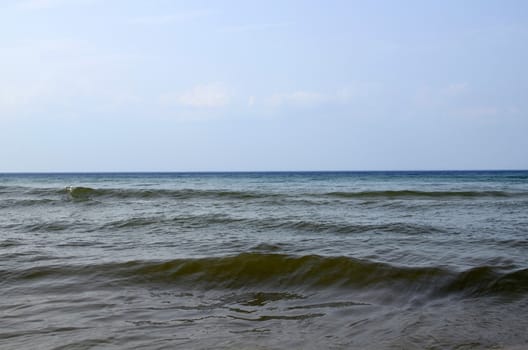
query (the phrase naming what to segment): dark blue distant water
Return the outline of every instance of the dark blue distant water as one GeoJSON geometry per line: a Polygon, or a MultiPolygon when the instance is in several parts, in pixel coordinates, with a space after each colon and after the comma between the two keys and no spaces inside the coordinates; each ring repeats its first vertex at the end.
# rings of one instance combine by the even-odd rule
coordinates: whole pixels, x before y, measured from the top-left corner
{"type": "Polygon", "coordinates": [[[131,349],[217,348],[280,349],[528,349],[528,171],[440,171],[436,172],[281,172],[259,173],[139,173],[107,174],[0,174],[0,348],[5,349],[131,349]]]}

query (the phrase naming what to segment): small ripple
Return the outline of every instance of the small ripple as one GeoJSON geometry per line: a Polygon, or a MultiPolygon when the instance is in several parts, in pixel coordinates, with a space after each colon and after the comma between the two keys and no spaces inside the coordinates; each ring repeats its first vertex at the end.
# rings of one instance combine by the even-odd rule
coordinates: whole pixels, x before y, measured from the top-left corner
{"type": "Polygon", "coordinates": [[[311,314],[291,315],[264,315],[254,318],[248,318],[237,316],[230,315],[229,317],[234,319],[255,322],[263,322],[273,320],[289,320],[296,321],[303,320],[325,316],[325,313],[309,313],[311,314]]]}
{"type": "Polygon", "coordinates": [[[372,304],[361,302],[347,301],[343,301],[341,302],[332,302],[315,304],[301,305],[288,307],[287,310],[305,309],[324,308],[340,308],[354,306],[367,306],[372,304]]]}

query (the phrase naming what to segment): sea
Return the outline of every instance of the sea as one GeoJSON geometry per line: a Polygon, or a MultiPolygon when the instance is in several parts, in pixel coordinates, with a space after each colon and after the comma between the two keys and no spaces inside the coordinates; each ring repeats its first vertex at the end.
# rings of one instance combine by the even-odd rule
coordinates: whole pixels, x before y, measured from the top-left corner
{"type": "Polygon", "coordinates": [[[0,349],[424,349],[528,349],[528,171],[399,171],[395,172],[312,172],[0,174],[0,349]]]}

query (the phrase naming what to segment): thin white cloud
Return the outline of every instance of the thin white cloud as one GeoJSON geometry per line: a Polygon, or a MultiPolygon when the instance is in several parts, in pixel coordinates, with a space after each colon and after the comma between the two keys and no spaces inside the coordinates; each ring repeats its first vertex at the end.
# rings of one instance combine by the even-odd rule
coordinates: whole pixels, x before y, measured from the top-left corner
{"type": "Polygon", "coordinates": [[[339,89],[332,95],[332,99],[338,102],[343,103],[349,103],[349,102],[367,99],[376,95],[382,92],[383,88],[381,84],[374,82],[355,82],[339,89]]]}
{"type": "Polygon", "coordinates": [[[122,76],[132,58],[127,56],[104,52],[84,43],[73,41],[49,40],[26,42],[10,47],[0,47],[0,114],[0,118],[22,115],[38,115],[38,111],[49,108],[75,108],[76,103],[80,100],[90,99],[106,105],[113,104],[121,104],[132,99],[130,90],[122,81],[122,76]]]}
{"type": "Polygon", "coordinates": [[[290,25],[290,23],[263,23],[259,24],[255,24],[239,25],[227,26],[221,29],[224,31],[227,32],[251,32],[269,30],[282,28],[286,27],[290,25]]]}
{"type": "Polygon", "coordinates": [[[37,101],[41,101],[49,96],[52,92],[49,85],[41,81],[36,81],[34,82],[29,82],[26,84],[16,84],[12,82],[8,86],[4,85],[0,85],[0,111],[14,113],[23,108],[37,101]]]}
{"type": "Polygon", "coordinates": [[[295,92],[283,94],[276,94],[271,96],[270,100],[271,104],[277,106],[284,105],[305,106],[305,107],[317,105],[321,104],[328,101],[329,97],[327,95],[315,92],[307,91],[295,91],[295,92]]]}
{"type": "Polygon", "coordinates": [[[477,119],[497,116],[499,114],[499,110],[497,107],[489,106],[480,106],[476,107],[470,107],[454,110],[451,114],[467,118],[473,118],[477,119]]]}
{"type": "Polygon", "coordinates": [[[331,92],[317,92],[305,90],[299,90],[292,92],[272,95],[268,100],[271,105],[278,106],[285,105],[301,107],[312,107],[324,104],[345,104],[365,99],[377,93],[379,89],[378,84],[372,83],[355,83],[331,92]]]}
{"type": "Polygon", "coordinates": [[[65,0],[27,0],[23,1],[20,1],[17,5],[18,8],[24,10],[36,10],[49,8],[54,7],[60,5],[65,2],[63,1],[65,0]]]}
{"type": "Polygon", "coordinates": [[[414,101],[418,106],[426,108],[439,108],[461,102],[471,93],[471,90],[468,83],[453,83],[442,87],[437,87],[425,86],[418,89],[414,97],[414,101]]]}
{"type": "Polygon", "coordinates": [[[496,117],[514,114],[504,106],[497,105],[493,105],[493,101],[483,100],[476,92],[474,87],[467,83],[453,83],[440,87],[423,87],[418,90],[414,97],[414,108],[426,114],[441,114],[455,118],[463,118],[477,121],[497,119],[496,117]]]}
{"type": "Polygon", "coordinates": [[[29,11],[40,10],[53,8],[65,5],[77,4],[82,3],[87,3],[93,0],[22,0],[15,4],[16,8],[29,11]]]}
{"type": "Polygon", "coordinates": [[[467,83],[453,83],[442,90],[442,93],[450,97],[454,97],[463,95],[469,92],[469,87],[467,83]]]}
{"type": "Polygon", "coordinates": [[[146,16],[131,18],[128,22],[132,24],[149,25],[162,25],[172,23],[182,22],[194,20],[203,17],[210,15],[213,12],[209,10],[194,10],[192,11],[188,11],[172,14],[158,15],[146,16]]]}
{"type": "Polygon", "coordinates": [[[224,84],[215,82],[203,85],[198,85],[185,92],[179,93],[168,93],[161,96],[161,101],[166,104],[175,103],[179,105],[199,108],[203,107],[208,108],[223,107],[229,104],[232,94],[230,90],[224,84]]]}

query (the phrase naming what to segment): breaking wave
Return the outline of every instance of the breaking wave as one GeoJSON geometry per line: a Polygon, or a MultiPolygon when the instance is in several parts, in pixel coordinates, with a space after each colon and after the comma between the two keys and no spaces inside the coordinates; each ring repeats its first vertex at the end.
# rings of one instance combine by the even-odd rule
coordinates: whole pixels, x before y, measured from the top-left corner
{"type": "Polygon", "coordinates": [[[505,295],[513,296],[528,294],[528,269],[505,271],[499,267],[483,266],[459,272],[439,267],[406,267],[346,257],[328,257],[316,255],[295,256],[284,254],[245,253],[233,256],[190,259],[179,259],[167,261],[136,261],[79,266],[39,266],[23,270],[9,271],[0,271],[0,276],[4,281],[15,280],[31,280],[49,278],[88,279],[85,283],[93,282],[126,285],[134,284],[165,285],[210,289],[235,289],[270,288],[292,291],[326,288],[340,288],[360,290],[387,289],[395,291],[399,294],[418,293],[436,297],[457,294],[466,297],[505,295]]]}

